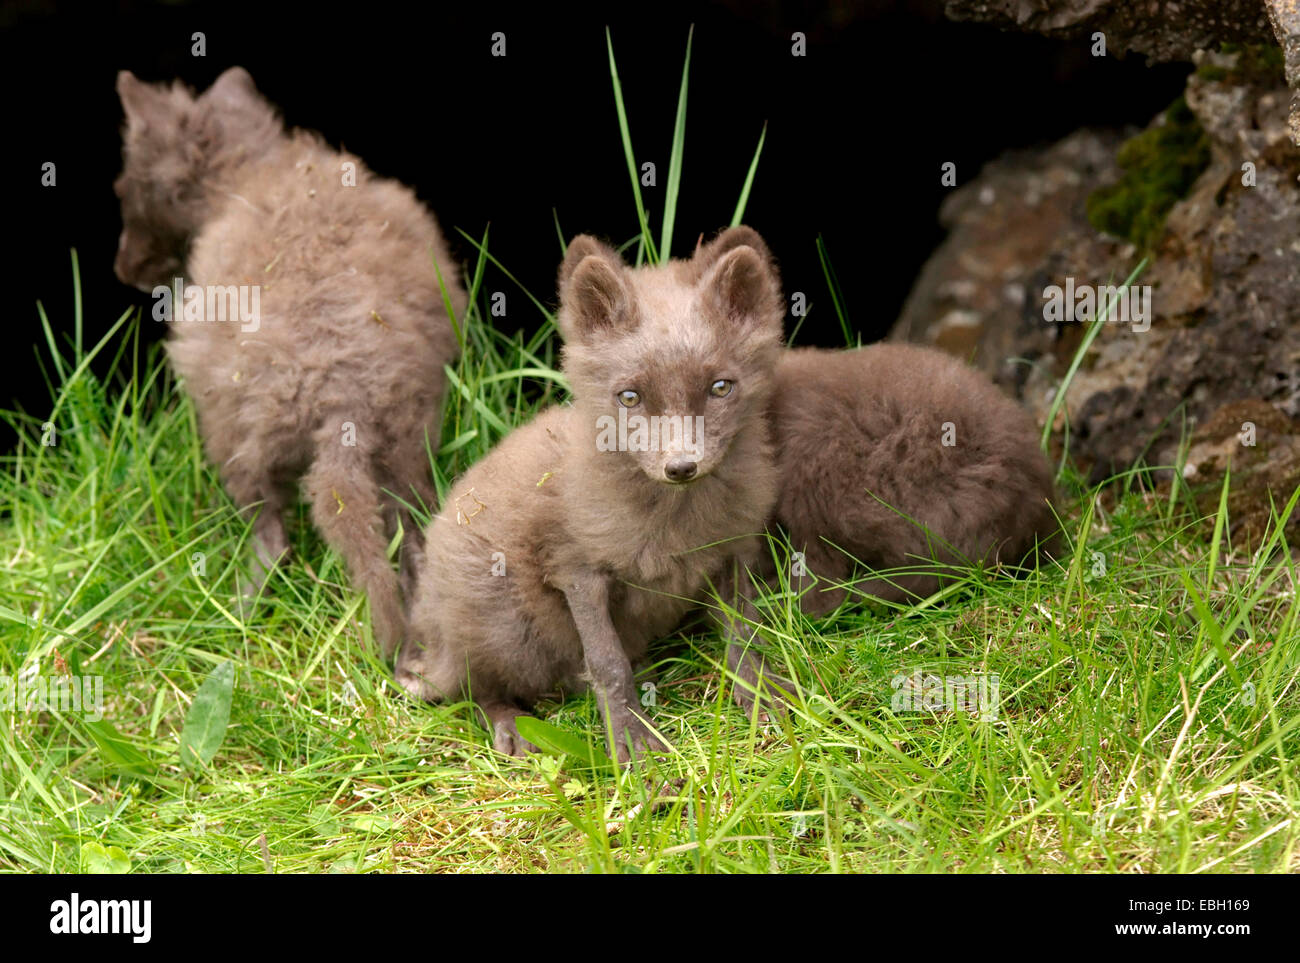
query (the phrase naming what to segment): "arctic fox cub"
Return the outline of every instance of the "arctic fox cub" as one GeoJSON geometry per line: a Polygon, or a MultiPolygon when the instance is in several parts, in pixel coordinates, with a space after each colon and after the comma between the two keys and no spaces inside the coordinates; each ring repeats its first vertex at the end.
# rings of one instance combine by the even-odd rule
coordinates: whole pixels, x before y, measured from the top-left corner
{"type": "Polygon", "coordinates": [[[410,616],[410,635],[398,662],[398,679],[411,693],[430,700],[472,696],[491,720],[497,750],[517,755],[529,748],[516,731],[515,718],[543,694],[591,683],[620,759],[663,745],[643,720],[631,669],[652,641],[670,632],[744,544],[756,545],[777,497],[777,462],[766,425],[785,312],[779,281],[770,257],[755,233],[728,231],[690,260],[633,269],[608,247],[585,235],[570,243],[559,276],[563,368],[572,387],[573,405],[552,407],[517,429],[455,483],[427,534],[424,566],[410,616]]]}
{"type": "Polygon", "coordinates": [[[121,281],[156,294],[154,317],[172,322],[167,350],[196,407],[207,453],[239,508],[262,504],[254,527],[257,553],[255,592],[288,545],[282,516],[301,480],[311,504],[314,523],[370,597],[374,635],[388,654],[402,641],[404,618],[399,580],[386,558],[386,547],[403,520],[402,570],[409,584],[419,555],[419,535],[398,500],[434,502],[425,440],[437,449],[445,364],[459,353],[433,263],[440,264],[450,303],[459,313],[467,303],[435,220],[406,186],[374,176],[357,157],[330,149],[312,132],[288,131],[243,68],[230,68],[198,98],[180,85],[147,85],[124,70],[116,82],[126,116],[123,172],[116,183],[124,224],[114,268],[121,281]]]}
{"type": "Polygon", "coordinates": [[[586,236],[573,240],[560,272],[559,324],[574,404],[549,409],[513,433],[455,484],[432,528],[397,678],[413,694],[432,700],[473,696],[492,722],[497,749],[517,755],[526,749],[513,720],[542,694],[591,681],[621,757],[661,745],[640,716],[631,668],[651,641],[670,632],[692,605],[716,589],[742,619],[719,615],[729,639],[727,664],[738,679],[732,693],[743,706],[778,705],[794,685],[768,672],[761,650],[751,646],[755,588],[744,568],[771,576],[757,532],[784,527],[800,557],[799,588],[810,613],[826,612],[841,601],[859,563],[869,573],[909,565],[919,572],[865,581],[860,590],[889,599],[933,591],[941,581],[934,564],[1020,559],[1053,533],[1050,471],[1027,415],[981,375],[935,350],[889,345],[850,351],[784,350],[780,343],[783,308],[777,272],[767,246],[753,230],[738,226],[698,250],[692,260],[630,270],[612,250],[586,236]]]}
{"type": "Polygon", "coordinates": [[[771,416],[779,452],[781,493],[773,516],[800,555],[793,585],[812,588],[802,596],[803,611],[821,615],[837,607],[849,594],[843,584],[858,573],[872,576],[852,584],[855,592],[889,600],[918,599],[937,591],[950,570],[976,564],[1019,564],[1041,548],[1049,548],[1056,532],[1051,466],[1037,443],[1037,433],[1028,414],[982,374],[937,349],[901,344],[877,344],[854,350],[795,349],[786,352],[779,364],[771,416]]]}
{"type": "MultiPolygon", "coordinates": [[[[796,349],[785,352],[778,366],[771,418],[781,489],[768,526],[787,535],[794,553],[785,583],[798,593],[800,609],[808,615],[827,615],[852,593],[894,601],[924,598],[973,565],[1028,565],[1054,552],[1060,533],[1052,505],[1054,489],[1050,464],[1036,443],[1036,431],[1027,413],[978,372],[938,350],[910,345],[880,344],[853,350],[796,349]]],[[[717,615],[728,638],[728,662],[747,685],[733,688],[735,699],[748,709],[754,705],[754,626],[759,623],[755,582],[782,583],[769,550],[730,567],[719,594],[728,603],[717,615]]],[[[794,687],[768,672],[760,695],[769,706],[794,687]]]]}

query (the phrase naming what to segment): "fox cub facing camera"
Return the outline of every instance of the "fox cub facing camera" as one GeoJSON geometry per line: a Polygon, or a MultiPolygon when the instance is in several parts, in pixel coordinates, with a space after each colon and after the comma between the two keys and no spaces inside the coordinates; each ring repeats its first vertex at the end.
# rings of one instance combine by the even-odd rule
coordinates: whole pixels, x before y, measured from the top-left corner
{"type": "Polygon", "coordinates": [[[452,699],[471,693],[493,724],[496,749],[516,755],[527,749],[513,720],[544,693],[591,683],[620,757],[662,744],[642,720],[631,668],[652,641],[669,633],[739,548],[762,532],[777,494],[777,465],[766,422],[785,315],[778,277],[766,249],[735,242],[756,234],[727,232],[688,260],[630,269],[613,250],[585,235],[570,243],[559,277],[563,368],[572,387],[572,405],[552,407],[513,432],[451,487],[447,501],[427,532],[427,554],[410,618],[410,638],[398,662],[398,678],[409,691],[428,700],[452,699]]]}
{"type": "Polygon", "coordinates": [[[526,749],[513,720],[543,694],[591,682],[621,758],[661,744],[640,715],[631,670],[650,642],[669,633],[690,608],[717,593],[730,604],[716,615],[728,637],[727,664],[738,679],[732,693],[741,705],[777,704],[796,687],[770,672],[752,637],[758,620],[753,573],[778,581],[761,536],[766,528],[785,530],[804,564],[795,583],[806,611],[824,614],[842,601],[858,575],[857,591],[894,599],[935,591],[947,566],[1020,560],[1053,535],[1051,473],[1028,416],[981,375],[936,350],[890,344],[849,351],[787,350],[780,345],[784,305],[772,255],[755,231],[737,226],[698,249],[693,259],[631,269],[611,250],[588,236],[574,239],[561,268],[559,325],[574,403],[549,409],[515,431],[456,483],[432,527],[397,678],[411,693],[433,701],[472,694],[493,723],[496,748],[516,755],[526,749]],[[883,573],[905,565],[918,570],[901,576],[883,573]]]}

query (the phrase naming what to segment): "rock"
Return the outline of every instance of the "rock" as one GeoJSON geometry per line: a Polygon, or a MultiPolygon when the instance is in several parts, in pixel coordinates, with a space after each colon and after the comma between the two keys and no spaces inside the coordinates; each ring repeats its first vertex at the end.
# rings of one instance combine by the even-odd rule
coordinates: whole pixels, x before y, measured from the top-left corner
{"type": "MultiPolygon", "coordinates": [[[[1258,0],[946,0],[944,10],[949,19],[984,22],[1067,39],[1089,36],[1099,31],[1105,35],[1108,53],[1135,51],[1158,61],[1190,60],[1196,49],[1216,48],[1223,43],[1272,43],[1268,19],[1258,0]]],[[[1294,6],[1295,0],[1271,0],[1275,4],[1294,6]]]]}
{"type": "MultiPolygon", "coordinates": [[[[1231,424],[1253,420],[1261,435],[1257,446],[1233,456],[1233,477],[1242,481],[1244,502],[1234,501],[1233,524],[1259,533],[1269,491],[1280,507],[1300,482],[1300,279],[1300,152],[1291,141],[1287,118],[1289,95],[1280,77],[1243,68],[1241,54],[1199,55],[1200,67],[1189,79],[1184,99],[1209,141],[1206,165],[1152,236],[1149,267],[1137,284],[1149,286],[1149,328],[1135,322],[1105,324],[1071,383],[1053,429],[1058,454],[1064,445],[1094,483],[1138,463],[1173,466],[1184,438],[1202,446],[1222,443],[1231,424]]],[[[922,271],[889,338],[933,343],[973,361],[1046,423],[1055,393],[1085,333],[1083,323],[1048,323],[1049,290],[1122,283],[1143,255],[1135,243],[1101,233],[1087,220],[1088,196],[1122,181],[1116,159],[1122,137],[1084,129],[1043,150],[1011,152],[988,165],[944,202],[939,216],[950,233],[922,271]]],[[[1227,449],[1213,459],[1200,450],[1194,482],[1212,486],[1227,449]]]]}
{"type": "Polygon", "coordinates": [[[1291,137],[1295,144],[1300,145],[1300,0],[1266,0],[1266,7],[1276,40],[1281,45],[1285,59],[1285,69],[1288,82],[1293,92],[1289,116],[1291,137]]]}
{"type": "Polygon", "coordinates": [[[1064,39],[1091,38],[1097,31],[1105,35],[1107,54],[1134,51],[1157,61],[1191,60],[1198,50],[1217,50],[1223,44],[1279,44],[1284,54],[1287,81],[1293,92],[1288,113],[1291,141],[1300,147],[1300,0],[1214,0],[945,0],[944,12],[951,20],[983,22],[1064,39]]]}
{"type": "Polygon", "coordinates": [[[1114,157],[1122,138],[1111,133],[1081,130],[1043,151],[1015,151],[986,166],[977,179],[957,189],[941,206],[940,217],[950,236],[926,263],[890,335],[891,339],[935,343],[965,358],[974,350],[976,363],[1017,394],[1031,375],[1026,363],[1060,351],[1067,363],[1073,347],[1061,343],[1061,332],[1043,323],[1041,293],[1050,273],[1044,255],[1095,262],[1099,271],[1110,258],[1111,245],[1101,242],[1083,217],[1086,196],[1117,173],[1114,157]]]}
{"type": "MultiPolygon", "coordinates": [[[[1255,399],[1227,403],[1216,410],[1193,436],[1183,474],[1194,493],[1199,512],[1209,517],[1217,512],[1225,472],[1230,472],[1228,503],[1229,535],[1246,546],[1258,546],[1270,531],[1271,505],[1280,515],[1300,476],[1300,436],[1293,420],[1273,405],[1255,399]]],[[[1288,543],[1295,545],[1300,529],[1300,505],[1287,524],[1288,543]]]]}

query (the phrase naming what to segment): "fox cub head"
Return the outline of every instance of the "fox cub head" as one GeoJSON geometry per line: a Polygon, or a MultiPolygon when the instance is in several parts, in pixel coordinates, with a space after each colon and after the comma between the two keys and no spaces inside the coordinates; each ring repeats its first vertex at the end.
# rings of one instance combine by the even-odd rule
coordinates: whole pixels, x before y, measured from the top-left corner
{"type": "Polygon", "coordinates": [[[784,308],[779,278],[769,249],[754,230],[736,226],[698,249],[694,257],[656,267],[628,268],[616,252],[588,235],[578,236],[569,245],[559,276],[560,306],[557,323],[565,342],[563,362],[583,424],[590,426],[592,445],[614,464],[666,485],[688,485],[708,477],[720,464],[738,436],[747,429],[759,431],[770,398],[774,369],[780,353],[784,308]]]}
{"type": "Polygon", "coordinates": [[[210,212],[211,192],[223,172],[266,149],[283,130],[274,108],[259,95],[249,74],[239,66],[226,70],[209,89],[197,98],[180,83],[153,85],[139,81],[129,70],[118,73],[117,86],[124,112],[124,168],[113,187],[121,202],[123,226],[114,267],[120,281],[147,291],[181,273],[190,241],[210,212]]]}

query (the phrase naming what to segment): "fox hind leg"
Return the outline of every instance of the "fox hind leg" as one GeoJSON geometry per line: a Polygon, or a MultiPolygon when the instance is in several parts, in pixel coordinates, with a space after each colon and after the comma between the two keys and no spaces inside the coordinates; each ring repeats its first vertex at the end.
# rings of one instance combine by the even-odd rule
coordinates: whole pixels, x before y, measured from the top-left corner
{"type": "Polygon", "coordinates": [[[391,657],[401,643],[405,633],[405,618],[397,574],[387,560],[380,492],[371,459],[363,448],[340,445],[332,432],[318,441],[315,458],[302,483],[310,501],[313,522],[328,544],[342,556],[352,578],[366,594],[370,602],[373,632],[385,658],[391,657]]]}
{"type": "Polygon", "coordinates": [[[224,480],[227,491],[245,514],[256,513],[253,525],[254,557],[251,566],[252,579],[243,589],[240,607],[246,611],[263,590],[271,569],[288,555],[289,547],[283,515],[292,499],[292,486],[281,479],[270,469],[242,467],[239,471],[228,473],[224,480]]]}

